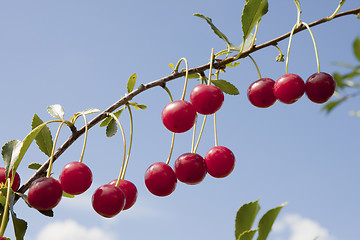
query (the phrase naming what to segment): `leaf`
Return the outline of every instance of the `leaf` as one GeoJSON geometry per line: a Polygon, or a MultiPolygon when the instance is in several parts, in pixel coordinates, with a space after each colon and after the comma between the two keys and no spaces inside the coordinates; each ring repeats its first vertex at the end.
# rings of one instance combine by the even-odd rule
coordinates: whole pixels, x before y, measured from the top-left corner
{"type": "Polygon", "coordinates": [[[42,165],[39,163],[32,163],[28,165],[28,167],[29,169],[38,170],[42,165]]]}
{"type": "Polygon", "coordinates": [[[341,99],[327,102],[321,109],[321,110],[326,112],[328,114],[337,106],[341,103],[345,101],[347,98],[344,97],[342,98],[341,99]]]}
{"type": "Polygon", "coordinates": [[[64,110],[61,105],[57,104],[49,106],[47,108],[48,113],[53,117],[60,120],[64,120],[64,110]]]}
{"type": "Polygon", "coordinates": [[[53,217],[54,215],[54,214],[53,210],[48,210],[44,211],[46,210],[40,210],[42,211],[39,210],[40,213],[48,217],[53,217]]]}
{"type": "Polygon", "coordinates": [[[134,107],[134,108],[139,110],[140,109],[146,109],[147,107],[147,106],[143,104],[139,104],[135,102],[129,102],[130,105],[134,107]]]}
{"type": "Polygon", "coordinates": [[[245,41],[246,42],[244,42],[238,47],[236,48],[240,50],[243,49],[244,51],[249,49],[251,48],[254,41],[254,39],[256,36],[252,33],[250,32],[245,41]],[[242,47],[243,44],[245,44],[243,48],[242,47]]]}
{"type": "Polygon", "coordinates": [[[238,89],[232,84],[224,80],[220,80],[222,79],[218,80],[211,80],[211,81],[214,85],[218,87],[225,93],[231,95],[238,95],[239,93],[238,89]]]}
{"type": "Polygon", "coordinates": [[[284,56],[284,54],[280,53],[279,53],[275,60],[278,62],[284,62],[285,61],[284,56]]]}
{"type": "Polygon", "coordinates": [[[27,222],[21,219],[17,218],[13,208],[14,205],[15,195],[13,191],[9,199],[10,199],[9,203],[10,207],[10,210],[12,218],[14,229],[16,240],[23,240],[27,229],[27,222]]]}
{"type": "MultiPolygon", "coordinates": [[[[112,120],[114,119],[111,116],[106,118],[100,123],[100,125],[98,126],[103,127],[108,126],[108,125],[111,121],[112,120]]],[[[124,109],[124,107],[119,110],[115,112],[114,113],[114,114],[118,119],[120,115],[124,109]]]]}
{"type": "Polygon", "coordinates": [[[244,232],[236,239],[239,240],[252,240],[254,236],[257,231],[258,230],[249,230],[244,232]]]}
{"type": "Polygon", "coordinates": [[[286,204],[286,202],[278,207],[271,209],[264,214],[260,220],[258,224],[258,236],[257,240],[266,240],[269,233],[270,233],[272,226],[280,211],[286,204]]]}
{"type": "Polygon", "coordinates": [[[241,206],[239,210],[237,212],[235,220],[235,236],[237,240],[241,234],[247,231],[251,230],[251,228],[258,213],[260,209],[260,205],[258,203],[258,199],[257,201],[248,203],[241,206]]]}
{"type": "Polygon", "coordinates": [[[354,40],[353,45],[353,50],[356,57],[360,62],[360,39],[358,37],[354,40]]]}
{"type": "Polygon", "coordinates": [[[334,72],[333,77],[336,83],[336,87],[340,89],[344,88],[346,86],[343,82],[343,78],[344,79],[339,73],[335,73],[334,72]]]}
{"type": "Polygon", "coordinates": [[[77,119],[79,117],[83,115],[86,115],[94,113],[100,112],[100,110],[95,108],[91,108],[87,109],[83,111],[79,112],[73,115],[75,116],[71,117],[71,122],[74,123],[77,119]]]}
{"type": "MultiPolygon", "coordinates": [[[[35,138],[37,144],[40,150],[48,156],[49,156],[50,158],[53,145],[53,142],[51,132],[47,125],[45,125],[40,131],[35,138]]],[[[32,125],[32,129],[34,129],[40,125],[44,123],[43,122],[37,114],[34,114],[34,118],[33,116],[31,127],[32,125]]]]}
{"type": "Polygon", "coordinates": [[[227,43],[228,46],[233,46],[233,44],[231,44],[226,36],[212,23],[212,19],[201,14],[195,14],[193,15],[201,18],[205,20],[206,20],[206,21],[210,26],[216,35],[227,43]]]}
{"type": "Polygon", "coordinates": [[[240,65],[242,63],[238,62],[232,62],[227,64],[226,63],[226,67],[236,67],[240,65]]]}
{"type": "Polygon", "coordinates": [[[74,198],[75,196],[67,193],[63,191],[63,192],[62,196],[65,197],[70,198],[74,198]]]}
{"type": "Polygon", "coordinates": [[[132,92],[134,88],[136,82],[137,76],[137,74],[135,73],[131,75],[128,80],[127,85],[127,89],[128,93],[132,92]]]}
{"type": "Polygon", "coordinates": [[[113,119],[111,119],[111,120],[107,126],[106,131],[106,135],[107,137],[111,137],[115,135],[117,131],[117,124],[115,120],[113,119]]]}
{"type": "Polygon", "coordinates": [[[241,18],[242,25],[243,37],[244,43],[248,37],[253,29],[259,22],[264,15],[268,12],[268,1],[266,0],[247,0],[247,3],[245,4],[241,18]]]}
{"type": "Polygon", "coordinates": [[[174,64],[173,63],[169,63],[169,65],[174,71],[174,64]]]}
{"type": "Polygon", "coordinates": [[[2,156],[5,163],[5,172],[7,177],[10,171],[14,166],[14,164],[18,157],[20,153],[20,150],[23,144],[20,140],[13,140],[4,144],[2,148],[2,156]]]}

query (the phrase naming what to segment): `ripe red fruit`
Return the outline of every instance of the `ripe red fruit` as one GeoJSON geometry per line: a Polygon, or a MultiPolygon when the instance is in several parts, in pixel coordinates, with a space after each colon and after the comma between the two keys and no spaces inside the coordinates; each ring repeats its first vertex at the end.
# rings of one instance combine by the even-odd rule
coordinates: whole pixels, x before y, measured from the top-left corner
{"type": "Polygon", "coordinates": [[[213,85],[200,84],[193,88],[193,89],[190,94],[190,100],[194,107],[197,112],[201,114],[208,115],[212,114],[219,110],[221,107],[223,103],[224,99],[224,95],[222,91],[217,87],[213,85]]]}
{"type": "Polygon", "coordinates": [[[59,180],[62,187],[65,192],[69,194],[76,195],[80,194],[84,192],[91,186],[92,182],[92,173],[88,166],[81,162],[72,162],[65,165],[65,166],[59,176],[59,180]]]}
{"type": "Polygon", "coordinates": [[[32,183],[29,189],[28,194],[28,201],[31,206],[38,210],[44,210],[42,211],[50,210],[57,206],[60,201],[62,197],[63,191],[61,186],[59,182],[53,178],[49,177],[44,177],[36,180],[32,183]]]}
{"type": "Polygon", "coordinates": [[[248,89],[247,94],[249,101],[255,106],[261,108],[265,108],[269,107],[275,103],[276,102],[276,98],[274,95],[273,86],[274,88],[275,81],[269,78],[261,78],[250,85],[248,89]]]}
{"type": "Polygon", "coordinates": [[[308,78],[305,85],[305,89],[307,97],[313,102],[318,103],[324,103],[329,100],[329,99],[334,93],[336,86],[336,84],[332,76],[328,74],[323,72],[318,72],[320,73],[315,73],[308,78]]]}
{"type": "Polygon", "coordinates": [[[124,208],[126,201],[124,192],[118,187],[117,187],[113,185],[107,184],[98,188],[94,193],[92,197],[92,205],[94,210],[99,214],[104,217],[109,218],[113,217],[119,213],[124,208]]]}
{"type": "MultiPolygon", "coordinates": [[[[21,182],[19,174],[16,171],[13,183],[11,187],[12,190],[16,192],[18,189],[20,185],[20,180],[21,182]]],[[[1,183],[5,184],[6,180],[5,172],[5,168],[2,168],[1,166],[0,171],[0,183],[1,183]]],[[[12,169],[9,174],[9,177],[12,178],[12,169]]]]}
{"type": "Polygon", "coordinates": [[[235,157],[231,150],[225,147],[221,146],[218,146],[211,148],[207,153],[204,158],[207,166],[207,170],[210,175],[217,178],[222,178],[228,176],[233,170],[235,166],[235,157]]]}
{"type": "MultiPolygon", "coordinates": [[[[119,188],[123,191],[125,195],[126,203],[123,210],[129,209],[130,208],[135,204],[137,197],[138,194],[136,186],[131,182],[123,179],[121,179],[119,184],[119,188]]],[[[109,184],[115,186],[117,181],[118,180],[114,180],[109,183],[109,184]]]]}
{"type": "Polygon", "coordinates": [[[305,84],[303,80],[298,75],[294,74],[285,74],[276,81],[274,85],[274,94],[277,99],[284,103],[289,104],[295,103],[296,101],[302,97],[305,91],[305,84]]]}
{"type": "Polygon", "coordinates": [[[166,128],[171,131],[176,133],[180,133],[185,132],[192,128],[195,122],[196,118],[196,111],[192,104],[189,102],[183,100],[179,100],[177,101],[171,102],[164,107],[166,108],[163,109],[161,117],[162,117],[162,121],[166,128]]]}
{"type": "Polygon", "coordinates": [[[205,161],[201,155],[194,153],[185,153],[178,157],[175,162],[174,169],[176,176],[178,180],[187,184],[194,185],[199,183],[205,178],[207,171],[207,167],[205,161]]]}
{"type": "Polygon", "coordinates": [[[158,162],[153,164],[146,170],[145,175],[145,184],[148,190],[153,194],[157,196],[165,196],[169,195],[175,190],[177,182],[177,179],[175,174],[173,170],[170,166],[165,163],[161,162],[158,162]]]}

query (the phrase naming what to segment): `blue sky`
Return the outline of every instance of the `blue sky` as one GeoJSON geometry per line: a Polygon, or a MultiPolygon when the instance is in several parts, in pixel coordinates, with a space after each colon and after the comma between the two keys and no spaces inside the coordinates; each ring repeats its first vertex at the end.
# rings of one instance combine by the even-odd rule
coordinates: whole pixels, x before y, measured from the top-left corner
{"type": "MultiPolygon", "coordinates": [[[[139,192],[138,200],[132,209],[121,213],[113,219],[103,219],[91,209],[91,196],[96,188],[117,177],[121,165],[122,145],[120,134],[107,140],[104,130],[96,126],[90,130],[84,161],[93,170],[94,182],[89,192],[74,199],[64,199],[56,209],[54,218],[46,218],[19,202],[16,206],[17,216],[28,221],[29,227],[26,239],[37,240],[48,239],[61,240],[70,238],[62,235],[66,232],[72,233],[72,239],[94,239],[101,235],[103,239],[232,239],[234,235],[234,220],[237,209],[243,204],[260,198],[261,210],[260,215],[270,208],[289,202],[279,215],[279,222],[269,240],[306,239],[301,233],[319,235],[319,240],[339,239],[358,240],[360,194],[358,190],[359,177],[359,118],[349,117],[349,111],[359,109],[357,99],[348,102],[328,116],[320,111],[321,105],[311,103],[305,96],[292,106],[278,103],[268,109],[257,109],[250,104],[246,95],[247,87],[259,77],[250,59],[243,59],[239,67],[228,70],[219,77],[233,83],[240,91],[240,96],[226,96],[224,105],[217,115],[219,144],[226,146],[234,152],[237,161],[234,172],[225,179],[214,179],[208,175],[200,185],[190,186],[179,183],[174,193],[166,198],[155,197],[146,190],[143,177],[145,171],[153,162],[166,161],[170,146],[171,134],[163,127],[160,117],[161,111],[168,101],[167,93],[158,87],[136,97],[134,101],[148,105],[148,109],[134,112],[135,128],[133,149],[126,178],[135,183],[139,192]]],[[[211,48],[220,51],[226,47],[203,20],[192,16],[196,12],[212,18],[214,23],[227,35],[231,42],[240,44],[242,38],[240,16],[245,1],[226,0],[220,1],[127,1],[41,1],[2,1],[0,5],[0,77],[2,84],[0,104],[3,113],[0,128],[0,136],[3,143],[13,139],[23,139],[29,131],[32,117],[35,112],[44,120],[52,119],[46,112],[46,105],[62,104],[69,119],[75,113],[91,107],[103,110],[126,94],[126,82],[131,74],[138,73],[138,84],[150,82],[170,74],[169,62],[175,63],[182,57],[187,57],[191,68],[208,62],[211,48]]],[[[350,15],[313,28],[319,51],[321,70],[329,73],[346,71],[333,63],[338,62],[357,63],[350,46],[359,32],[359,20],[350,15]]],[[[296,20],[296,9],[293,1],[269,1],[269,12],[261,22],[256,43],[260,44],[290,31],[296,20]]],[[[290,57],[289,72],[296,73],[305,79],[317,70],[311,38],[306,31],[294,36],[290,57]]],[[[285,73],[285,64],[273,61],[279,52],[274,48],[268,48],[253,54],[263,76],[276,79],[285,73]]],[[[338,0],[319,0],[315,1],[302,1],[302,20],[308,23],[331,14],[338,4],[338,0]]],[[[55,178],[65,164],[79,159],[83,140],[78,140],[54,165],[55,178]]],[[[19,171],[24,181],[34,173],[25,166],[32,162],[42,162],[47,160],[33,145],[25,157],[19,171]]],[[[190,151],[191,133],[177,134],[172,164],[177,155],[190,151]]],[[[204,155],[213,145],[212,120],[208,122],[197,153],[204,155]]],[[[180,98],[184,80],[180,79],[168,84],[176,99],[180,98]]],[[[348,0],[344,5],[342,11],[360,7],[356,0],[348,0]]],[[[65,140],[71,132],[64,128],[59,141],[65,140]]],[[[286,53],[287,44],[287,40],[279,42],[279,47],[286,53]]],[[[187,99],[190,91],[197,83],[192,81],[189,85],[187,99]]],[[[121,119],[128,127],[128,118],[125,114],[121,119]]],[[[79,118],[78,127],[83,124],[79,118]]]]}

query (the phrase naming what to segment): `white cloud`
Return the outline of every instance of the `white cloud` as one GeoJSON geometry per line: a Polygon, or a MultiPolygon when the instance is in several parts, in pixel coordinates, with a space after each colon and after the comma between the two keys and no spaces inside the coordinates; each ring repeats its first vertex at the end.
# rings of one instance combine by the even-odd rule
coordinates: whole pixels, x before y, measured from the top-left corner
{"type": "Polygon", "coordinates": [[[68,239],[75,240],[96,240],[100,239],[105,240],[112,240],[119,239],[113,234],[96,227],[88,228],[81,225],[73,220],[66,220],[64,221],[58,221],[49,224],[43,228],[37,236],[35,240],[70,240],[68,239]]]}
{"type": "MultiPolygon", "coordinates": [[[[302,217],[297,214],[287,214],[282,218],[275,222],[273,228],[273,232],[278,234],[282,234],[289,231],[289,236],[285,239],[294,240],[335,240],[335,238],[329,234],[328,230],[323,227],[317,222],[307,218],[302,217]]],[[[276,239],[282,239],[277,237],[276,239]]]]}

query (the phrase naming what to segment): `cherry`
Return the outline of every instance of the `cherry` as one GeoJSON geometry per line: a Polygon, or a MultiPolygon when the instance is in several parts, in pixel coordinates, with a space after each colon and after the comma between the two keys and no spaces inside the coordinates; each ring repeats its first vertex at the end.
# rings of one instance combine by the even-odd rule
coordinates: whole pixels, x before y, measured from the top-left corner
{"type": "Polygon", "coordinates": [[[217,178],[222,178],[227,176],[233,171],[235,164],[235,157],[233,153],[227,148],[223,146],[215,146],[208,151],[204,158],[207,166],[207,170],[210,175],[217,178]]]}
{"type": "Polygon", "coordinates": [[[76,195],[80,194],[84,192],[91,186],[92,182],[92,173],[88,166],[81,162],[72,162],[67,164],[66,164],[59,176],[59,180],[62,187],[65,192],[69,194],[76,195]]]}
{"type": "Polygon", "coordinates": [[[303,80],[298,75],[294,74],[285,74],[276,81],[274,85],[274,94],[277,99],[284,103],[289,104],[295,103],[298,99],[302,97],[305,91],[305,84],[303,80]]]}
{"type": "Polygon", "coordinates": [[[200,84],[193,88],[193,89],[190,94],[190,100],[194,107],[197,112],[201,114],[208,115],[212,114],[219,110],[221,107],[223,103],[224,99],[224,95],[222,91],[217,87],[213,85],[200,84]]]}
{"type": "MultiPolygon", "coordinates": [[[[135,204],[137,197],[138,194],[136,186],[131,182],[127,180],[121,179],[119,184],[119,188],[123,191],[125,195],[126,203],[123,210],[129,209],[130,208],[135,204]]],[[[118,180],[114,180],[109,183],[109,184],[115,186],[117,181],[118,180]]]]}
{"type": "Polygon", "coordinates": [[[166,128],[171,131],[176,133],[180,133],[185,132],[192,128],[195,122],[196,118],[196,111],[191,103],[183,100],[179,100],[177,101],[171,102],[164,107],[166,108],[163,109],[161,117],[162,117],[162,121],[166,128]]]}
{"type": "Polygon", "coordinates": [[[269,107],[275,103],[276,102],[276,98],[274,95],[273,89],[275,82],[275,81],[269,78],[261,78],[250,85],[248,89],[247,94],[249,101],[255,106],[261,108],[265,108],[269,107]]]}
{"type": "Polygon", "coordinates": [[[28,194],[28,201],[31,206],[38,210],[42,210],[44,211],[53,209],[60,201],[62,197],[63,191],[61,185],[58,181],[53,178],[49,177],[44,177],[36,180],[32,183],[29,189],[28,194]]]}
{"type": "Polygon", "coordinates": [[[328,74],[323,72],[318,72],[320,73],[315,73],[308,78],[305,85],[305,89],[307,97],[313,102],[318,103],[323,103],[327,102],[329,98],[333,95],[336,87],[336,84],[332,76],[328,74]]]}
{"type": "MultiPolygon", "coordinates": [[[[11,187],[12,190],[16,192],[18,189],[20,185],[20,177],[18,173],[16,171],[13,183],[11,187]]],[[[6,180],[5,172],[5,168],[2,168],[1,166],[0,171],[0,183],[1,183],[5,184],[6,180]]],[[[12,177],[12,169],[9,174],[10,180],[12,177]]]]}
{"type": "Polygon", "coordinates": [[[107,184],[98,188],[94,193],[92,197],[92,205],[94,210],[99,214],[104,217],[109,218],[113,217],[119,213],[124,208],[126,201],[125,195],[123,191],[118,187],[117,187],[113,185],[107,184]]]}
{"type": "Polygon", "coordinates": [[[165,196],[169,195],[175,190],[177,182],[177,179],[175,174],[173,170],[170,166],[165,163],[161,162],[158,162],[153,164],[146,170],[145,175],[145,184],[148,190],[153,194],[157,196],[165,196]]]}
{"type": "Polygon", "coordinates": [[[207,171],[207,167],[205,161],[201,155],[194,153],[185,153],[178,157],[175,162],[174,169],[176,176],[178,180],[187,184],[194,185],[199,183],[205,178],[207,171]]]}

